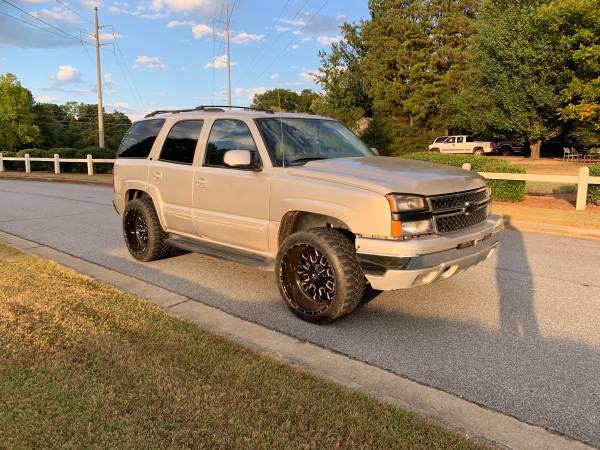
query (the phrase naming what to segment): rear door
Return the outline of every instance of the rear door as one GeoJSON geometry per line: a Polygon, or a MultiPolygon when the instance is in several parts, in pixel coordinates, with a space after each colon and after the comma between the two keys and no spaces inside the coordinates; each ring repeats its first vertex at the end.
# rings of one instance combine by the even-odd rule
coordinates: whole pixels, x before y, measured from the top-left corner
{"type": "Polygon", "coordinates": [[[204,121],[199,119],[179,120],[171,125],[156,159],[149,164],[149,170],[148,183],[154,185],[160,197],[161,205],[166,225],[168,231],[188,235],[193,235],[195,230],[192,217],[193,197],[193,184],[194,170],[193,165],[199,140],[203,127],[204,121]]]}
{"type": "Polygon", "coordinates": [[[456,151],[456,137],[452,136],[447,138],[445,142],[441,145],[442,152],[449,153],[455,153],[456,151]]]}
{"type": "Polygon", "coordinates": [[[458,136],[456,137],[456,141],[455,152],[458,153],[465,153],[466,151],[466,147],[465,136],[458,136]]]}

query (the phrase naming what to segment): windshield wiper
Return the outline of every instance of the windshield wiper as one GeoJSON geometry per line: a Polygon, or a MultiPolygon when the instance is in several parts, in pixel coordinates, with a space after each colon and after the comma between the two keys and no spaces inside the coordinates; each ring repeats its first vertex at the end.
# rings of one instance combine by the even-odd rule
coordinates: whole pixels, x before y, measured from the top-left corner
{"type": "Polygon", "coordinates": [[[321,160],[326,159],[328,158],[320,157],[303,157],[305,158],[300,158],[292,160],[287,162],[287,165],[300,165],[300,164],[316,160],[321,160]],[[297,164],[294,163],[299,163],[297,164]]]}

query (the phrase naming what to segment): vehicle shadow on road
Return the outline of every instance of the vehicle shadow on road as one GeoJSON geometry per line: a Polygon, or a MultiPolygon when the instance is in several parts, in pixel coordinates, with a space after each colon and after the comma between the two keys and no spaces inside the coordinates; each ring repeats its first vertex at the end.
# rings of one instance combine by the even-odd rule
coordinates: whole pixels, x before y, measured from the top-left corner
{"type": "Polygon", "coordinates": [[[504,243],[497,248],[496,282],[499,298],[500,326],[501,332],[509,337],[517,337],[527,340],[536,340],[541,338],[534,303],[534,283],[523,239],[521,233],[514,233],[510,242],[504,243]],[[507,269],[516,272],[518,279],[513,276],[509,277],[506,273],[507,269]],[[521,289],[515,289],[514,283],[520,284],[521,289]]]}

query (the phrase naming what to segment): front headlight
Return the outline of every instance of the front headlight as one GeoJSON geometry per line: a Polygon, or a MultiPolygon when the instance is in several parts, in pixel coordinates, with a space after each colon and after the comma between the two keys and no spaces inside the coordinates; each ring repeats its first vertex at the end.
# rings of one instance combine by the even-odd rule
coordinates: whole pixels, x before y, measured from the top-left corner
{"type": "Polygon", "coordinates": [[[391,212],[394,213],[406,212],[423,210],[427,208],[425,200],[423,197],[410,195],[396,194],[388,194],[386,197],[389,203],[391,212]]]}
{"type": "Polygon", "coordinates": [[[433,232],[432,219],[425,219],[427,220],[422,220],[406,222],[402,222],[401,224],[402,236],[411,235],[418,235],[429,234],[433,232]]]}

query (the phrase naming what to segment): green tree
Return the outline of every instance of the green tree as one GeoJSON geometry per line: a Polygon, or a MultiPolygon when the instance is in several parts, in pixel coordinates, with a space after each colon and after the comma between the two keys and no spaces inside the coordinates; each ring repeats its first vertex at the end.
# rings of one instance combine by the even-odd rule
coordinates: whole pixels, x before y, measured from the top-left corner
{"type": "Polygon", "coordinates": [[[323,96],[317,99],[313,106],[316,113],[335,117],[353,128],[358,119],[365,116],[372,116],[372,99],[367,90],[366,76],[363,72],[361,64],[366,53],[366,47],[362,38],[360,25],[346,23],[341,27],[342,39],[338,42],[333,42],[329,51],[320,51],[321,67],[316,79],[323,89],[323,96]]]}
{"type": "Polygon", "coordinates": [[[304,113],[311,112],[311,104],[318,98],[318,94],[308,89],[303,90],[300,94],[288,89],[272,89],[260,94],[255,95],[253,100],[252,107],[263,109],[270,109],[276,111],[283,111],[304,113]]]}
{"type": "Polygon", "coordinates": [[[346,24],[342,27],[343,41],[333,44],[329,52],[321,52],[321,74],[318,79],[323,87],[325,95],[316,109],[338,111],[338,117],[347,122],[357,119],[356,115],[364,114],[373,117],[370,128],[364,136],[368,143],[380,147],[387,144],[388,153],[396,154],[423,148],[433,135],[446,131],[446,121],[441,106],[461,84],[460,70],[464,70],[468,55],[468,39],[475,31],[474,20],[479,0],[369,0],[371,18],[357,25],[346,24]]]}
{"type": "Polygon", "coordinates": [[[553,0],[539,8],[540,18],[543,27],[550,33],[554,40],[555,52],[562,54],[561,66],[570,73],[571,78],[561,92],[561,103],[559,111],[561,118],[569,125],[574,127],[573,135],[585,144],[594,145],[600,144],[600,7],[597,0],[553,0]]]}
{"type": "Polygon", "coordinates": [[[40,135],[40,131],[34,123],[33,100],[31,92],[22,86],[14,74],[8,73],[4,75],[0,75],[0,150],[13,151],[25,145],[31,145],[38,142],[40,135]]]}
{"type": "Polygon", "coordinates": [[[487,0],[482,7],[478,23],[479,35],[474,48],[470,74],[454,102],[456,113],[453,125],[469,128],[476,133],[491,135],[520,135],[526,137],[531,145],[531,157],[539,158],[542,142],[561,132],[560,112],[565,89],[572,77],[572,71],[565,63],[565,53],[557,44],[557,36],[544,25],[540,15],[540,7],[548,2],[531,0],[487,0]]]}

